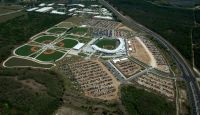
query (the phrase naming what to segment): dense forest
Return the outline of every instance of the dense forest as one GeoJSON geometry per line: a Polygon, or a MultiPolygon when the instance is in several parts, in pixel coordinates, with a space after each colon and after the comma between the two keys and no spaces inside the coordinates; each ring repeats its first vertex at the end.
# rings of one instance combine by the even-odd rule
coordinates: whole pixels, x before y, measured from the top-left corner
{"type": "Polygon", "coordinates": [[[66,16],[54,15],[50,14],[46,14],[42,13],[43,14],[31,12],[16,18],[8,21],[4,23],[0,23],[0,62],[1,62],[7,58],[11,53],[12,49],[17,45],[20,45],[28,41],[30,37],[46,29],[58,23],[67,18],[66,16]]]}
{"type": "Polygon", "coordinates": [[[64,89],[63,88],[63,82],[56,73],[50,71],[44,70],[21,69],[11,69],[5,68],[7,69],[0,68],[0,96],[1,94],[0,103],[0,114],[5,115],[37,115],[48,115],[53,113],[62,103],[62,97],[64,89]]]}
{"type": "Polygon", "coordinates": [[[123,86],[121,89],[121,95],[123,106],[124,104],[127,110],[130,115],[176,115],[176,110],[175,103],[172,102],[167,100],[163,97],[157,95],[146,91],[143,89],[139,89],[132,86],[123,86]]]}
{"type": "MultiPolygon", "coordinates": [[[[28,68],[26,69],[16,69],[0,68],[0,108],[0,114],[5,115],[11,115],[15,114],[20,115],[45,115],[52,114],[58,107],[62,102],[62,97],[64,89],[63,88],[63,82],[61,78],[55,73],[51,71],[43,70],[33,70],[28,68]]],[[[66,16],[53,15],[47,14],[34,13],[32,12],[13,19],[0,24],[0,62],[4,61],[10,55],[12,50],[19,45],[28,41],[30,37],[54,25],[67,18],[66,16]]]]}
{"type": "Polygon", "coordinates": [[[196,27],[198,28],[194,28],[193,33],[193,44],[194,56],[195,66],[198,68],[200,68],[200,27],[196,27]]]}
{"type": "MultiPolygon", "coordinates": [[[[138,22],[144,25],[154,31],[158,33],[166,39],[179,50],[186,59],[191,63],[192,61],[192,49],[194,52],[194,63],[196,67],[200,70],[200,33],[200,10],[196,9],[191,9],[177,8],[172,6],[170,7],[155,5],[160,3],[152,4],[151,2],[147,2],[144,0],[109,0],[109,2],[122,11],[123,14],[129,16],[138,22]],[[194,47],[192,48],[192,42],[194,47]],[[196,24],[195,26],[195,22],[196,20],[196,24]]],[[[151,1],[155,2],[155,0],[149,0],[147,1],[151,1]]],[[[200,2],[196,2],[197,5],[200,2]]]]}
{"type": "Polygon", "coordinates": [[[144,0],[109,0],[109,2],[122,11],[124,14],[129,16],[138,22],[144,25],[150,29],[160,34],[179,50],[185,58],[191,62],[192,58],[191,36],[191,32],[194,25],[193,12],[192,10],[176,8],[171,8],[159,6],[151,3],[144,0]]]}

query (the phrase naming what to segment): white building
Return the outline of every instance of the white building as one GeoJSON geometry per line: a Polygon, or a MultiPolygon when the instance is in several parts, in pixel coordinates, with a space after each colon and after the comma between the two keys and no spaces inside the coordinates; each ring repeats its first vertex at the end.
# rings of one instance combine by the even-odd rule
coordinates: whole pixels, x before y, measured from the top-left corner
{"type": "Polygon", "coordinates": [[[43,13],[53,10],[53,7],[45,7],[41,8],[35,11],[38,12],[43,12],[43,13]]]}

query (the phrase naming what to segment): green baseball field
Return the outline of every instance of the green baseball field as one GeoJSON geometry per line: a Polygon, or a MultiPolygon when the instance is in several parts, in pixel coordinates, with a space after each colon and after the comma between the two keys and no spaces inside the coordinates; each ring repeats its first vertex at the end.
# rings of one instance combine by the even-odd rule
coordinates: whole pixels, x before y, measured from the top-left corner
{"type": "Polygon", "coordinates": [[[61,41],[56,44],[57,46],[62,47],[68,48],[72,48],[79,43],[78,42],[78,41],[71,39],[65,39],[61,41]]]}
{"type": "Polygon", "coordinates": [[[57,37],[49,35],[44,35],[46,36],[41,36],[35,39],[34,41],[41,43],[48,41],[48,43],[54,41],[57,37]]]}
{"type": "Polygon", "coordinates": [[[46,62],[50,61],[54,61],[53,62],[57,60],[63,56],[64,54],[64,53],[57,51],[54,50],[50,52],[46,51],[46,53],[44,52],[37,57],[35,58],[41,61],[48,61],[46,62]]]}
{"type": "Polygon", "coordinates": [[[116,39],[103,38],[103,39],[96,41],[96,45],[101,48],[107,49],[111,50],[116,48],[118,45],[118,40],[116,39]]]}
{"type": "Polygon", "coordinates": [[[15,54],[22,56],[27,56],[31,54],[40,49],[39,47],[36,47],[28,45],[25,45],[19,48],[15,51],[15,54]]]}

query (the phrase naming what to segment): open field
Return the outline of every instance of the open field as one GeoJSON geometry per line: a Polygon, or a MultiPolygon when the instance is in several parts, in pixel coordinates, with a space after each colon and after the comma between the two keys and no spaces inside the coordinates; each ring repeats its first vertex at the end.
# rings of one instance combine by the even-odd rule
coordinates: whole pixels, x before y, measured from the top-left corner
{"type": "Polygon", "coordinates": [[[66,31],[66,28],[50,28],[47,32],[55,34],[60,34],[66,31]]]}
{"type": "Polygon", "coordinates": [[[45,54],[46,51],[49,52],[47,50],[44,52],[37,57],[35,58],[41,61],[54,61],[60,58],[64,55],[64,53],[57,51],[50,52],[49,54],[45,54]]]}
{"type": "Polygon", "coordinates": [[[44,41],[50,41],[50,42],[54,41],[57,37],[49,35],[44,35],[46,36],[41,36],[35,39],[34,41],[41,43],[45,42],[44,43],[46,42],[44,41]]]}
{"type": "Polygon", "coordinates": [[[87,33],[88,32],[88,28],[78,27],[76,27],[74,28],[68,32],[79,35],[83,35],[87,33]]]}
{"type": "MultiPolygon", "coordinates": [[[[15,51],[16,54],[22,56],[27,56],[33,53],[35,51],[32,50],[33,46],[27,45],[25,45],[19,48],[15,51]]],[[[37,47],[36,46],[36,48],[37,48],[37,47]]]]}
{"type": "Polygon", "coordinates": [[[89,37],[82,37],[71,35],[66,35],[65,38],[68,38],[75,39],[82,43],[87,43],[93,38],[89,37]]]}
{"type": "Polygon", "coordinates": [[[149,54],[143,46],[139,41],[133,38],[133,39],[128,40],[130,41],[129,49],[130,48],[132,48],[132,50],[129,50],[129,55],[145,63],[150,65],[152,61],[152,60],[149,54]]]}
{"type": "Polygon", "coordinates": [[[16,12],[21,9],[22,9],[22,6],[16,6],[18,5],[14,6],[15,5],[11,6],[0,6],[0,23],[5,22],[8,20],[9,20],[22,15],[27,13],[24,12],[26,11],[22,11],[16,12]]]}
{"type": "Polygon", "coordinates": [[[72,48],[79,43],[78,42],[78,41],[71,39],[65,39],[61,41],[56,44],[57,46],[62,47],[68,48],[72,48]]]}
{"type": "MultiPolygon", "coordinates": [[[[0,23],[2,23],[15,18],[21,16],[26,15],[26,12],[25,11],[21,11],[19,12],[18,12],[7,15],[0,16],[0,23]]],[[[0,10],[1,10],[1,9],[0,8],[0,10]]]]}
{"type": "Polygon", "coordinates": [[[6,61],[5,66],[10,67],[36,67],[49,68],[53,66],[52,64],[40,64],[36,62],[30,60],[14,57],[10,58],[10,59],[6,61]]]}
{"type": "Polygon", "coordinates": [[[0,15],[6,13],[11,12],[16,10],[8,9],[4,9],[0,7],[0,15]]]}
{"type": "Polygon", "coordinates": [[[58,27],[70,28],[74,26],[74,24],[70,22],[62,22],[57,25],[55,26],[58,27]]]}
{"type": "Polygon", "coordinates": [[[65,20],[64,22],[70,22],[76,25],[80,25],[80,23],[84,20],[86,19],[83,17],[78,17],[74,16],[72,17],[71,17],[65,20]]]}
{"type": "Polygon", "coordinates": [[[101,48],[108,49],[114,49],[118,46],[116,45],[119,44],[117,39],[116,39],[102,38],[104,39],[100,39],[96,41],[96,45],[101,48]]]}

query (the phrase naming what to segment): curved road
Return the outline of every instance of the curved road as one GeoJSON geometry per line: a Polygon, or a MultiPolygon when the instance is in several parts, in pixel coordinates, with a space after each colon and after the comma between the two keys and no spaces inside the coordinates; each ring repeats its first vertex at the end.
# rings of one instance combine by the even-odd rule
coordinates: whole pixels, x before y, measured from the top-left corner
{"type": "Polygon", "coordinates": [[[139,30],[151,35],[152,36],[158,41],[165,47],[166,47],[174,59],[177,63],[182,73],[182,77],[185,79],[188,90],[189,101],[190,101],[192,112],[193,115],[198,115],[200,114],[199,109],[200,111],[200,92],[198,87],[197,82],[195,78],[195,73],[194,75],[193,71],[190,66],[178,51],[167,41],[161,36],[158,34],[154,32],[142,25],[138,23],[132,19],[127,17],[123,15],[108,3],[107,2],[103,0],[99,0],[100,4],[101,3],[109,9],[125,24],[129,27],[132,28],[136,28],[139,30]]]}

